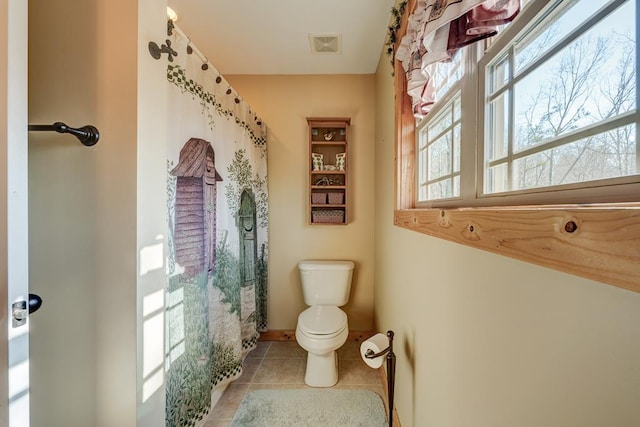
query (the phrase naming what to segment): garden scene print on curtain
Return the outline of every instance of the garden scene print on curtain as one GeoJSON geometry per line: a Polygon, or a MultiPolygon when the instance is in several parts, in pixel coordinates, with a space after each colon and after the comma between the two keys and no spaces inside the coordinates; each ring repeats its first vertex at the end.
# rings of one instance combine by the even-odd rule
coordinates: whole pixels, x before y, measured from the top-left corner
{"type": "Polygon", "coordinates": [[[268,209],[266,147],[266,126],[211,65],[202,68],[203,60],[188,47],[192,43],[174,28],[170,43],[177,53],[167,65],[169,117],[167,121],[168,131],[167,188],[168,217],[166,349],[166,426],[193,426],[211,411],[211,391],[241,376],[243,359],[247,352],[255,348],[260,331],[266,330],[268,227],[268,209]]]}

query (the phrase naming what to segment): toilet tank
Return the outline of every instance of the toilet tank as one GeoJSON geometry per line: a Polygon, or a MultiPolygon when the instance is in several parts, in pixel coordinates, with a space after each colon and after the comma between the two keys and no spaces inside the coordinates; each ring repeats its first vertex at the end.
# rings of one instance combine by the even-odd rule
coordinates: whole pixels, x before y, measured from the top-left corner
{"type": "Polygon", "coordinates": [[[344,305],[348,302],[354,263],[350,261],[338,260],[303,260],[298,263],[300,274],[304,301],[308,306],[319,305],[331,305],[340,306],[344,305]]]}

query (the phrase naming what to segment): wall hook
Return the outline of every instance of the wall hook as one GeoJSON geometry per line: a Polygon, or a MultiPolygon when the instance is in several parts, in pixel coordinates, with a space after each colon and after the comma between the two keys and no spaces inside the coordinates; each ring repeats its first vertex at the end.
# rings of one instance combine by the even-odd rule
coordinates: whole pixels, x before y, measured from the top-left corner
{"type": "Polygon", "coordinates": [[[151,55],[154,59],[160,59],[162,53],[168,53],[168,60],[173,63],[173,57],[179,54],[171,47],[171,41],[167,39],[166,44],[162,44],[159,48],[158,44],[152,41],[148,43],[148,48],[151,55]]]}
{"type": "Polygon", "coordinates": [[[60,133],[68,133],[74,135],[84,146],[93,146],[98,142],[100,135],[98,129],[91,125],[87,125],[80,128],[72,128],[61,122],[56,122],[51,125],[28,125],[28,131],[54,131],[60,133]]]}

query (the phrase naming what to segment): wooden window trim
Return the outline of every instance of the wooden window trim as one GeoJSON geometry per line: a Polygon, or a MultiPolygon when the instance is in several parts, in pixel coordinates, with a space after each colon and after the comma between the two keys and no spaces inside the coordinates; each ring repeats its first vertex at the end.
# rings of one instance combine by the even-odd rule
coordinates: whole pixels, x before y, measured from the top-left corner
{"type": "MultiPolygon", "coordinates": [[[[416,128],[410,99],[406,92],[406,80],[402,65],[396,60],[394,67],[396,100],[395,109],[396,142],[395,147],[395,198],[394,225],[410,230],[594,280],[640,293],[640,203],[577,205],[522,206],[437,209],[417,209],[415,205],[416,195],[415,172],[415,136],[416,128]]],[[[400,41],[406,31],[407,19],[416,6],[417,0],[409,0],[396,40],[400,41]]]]}

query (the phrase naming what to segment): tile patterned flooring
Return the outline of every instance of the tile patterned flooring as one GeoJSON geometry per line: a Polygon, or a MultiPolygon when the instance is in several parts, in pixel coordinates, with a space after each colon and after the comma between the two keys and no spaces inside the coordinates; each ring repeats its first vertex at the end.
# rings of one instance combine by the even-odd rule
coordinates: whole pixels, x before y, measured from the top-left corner
{"type": "MultiPolygon", "coordinates": [[[[304,378],[306,363],[306,352],[294,341],[259,341],[256,349],[251,352],[245,360],[244,371],[241,377],[229,385],[203,425],[203,427],[228,427],[240,403],[248,392],[260,389],[274,389],[311,388],[304,384],[304,378]]],[[[347,389],[367,389],[375,392],[384,398],[384,392],[379,371],[368,367],[362,360],[359,352],[360,342],[349,341],[338,350],[339,382],[333,387],[347,389]]]]}

